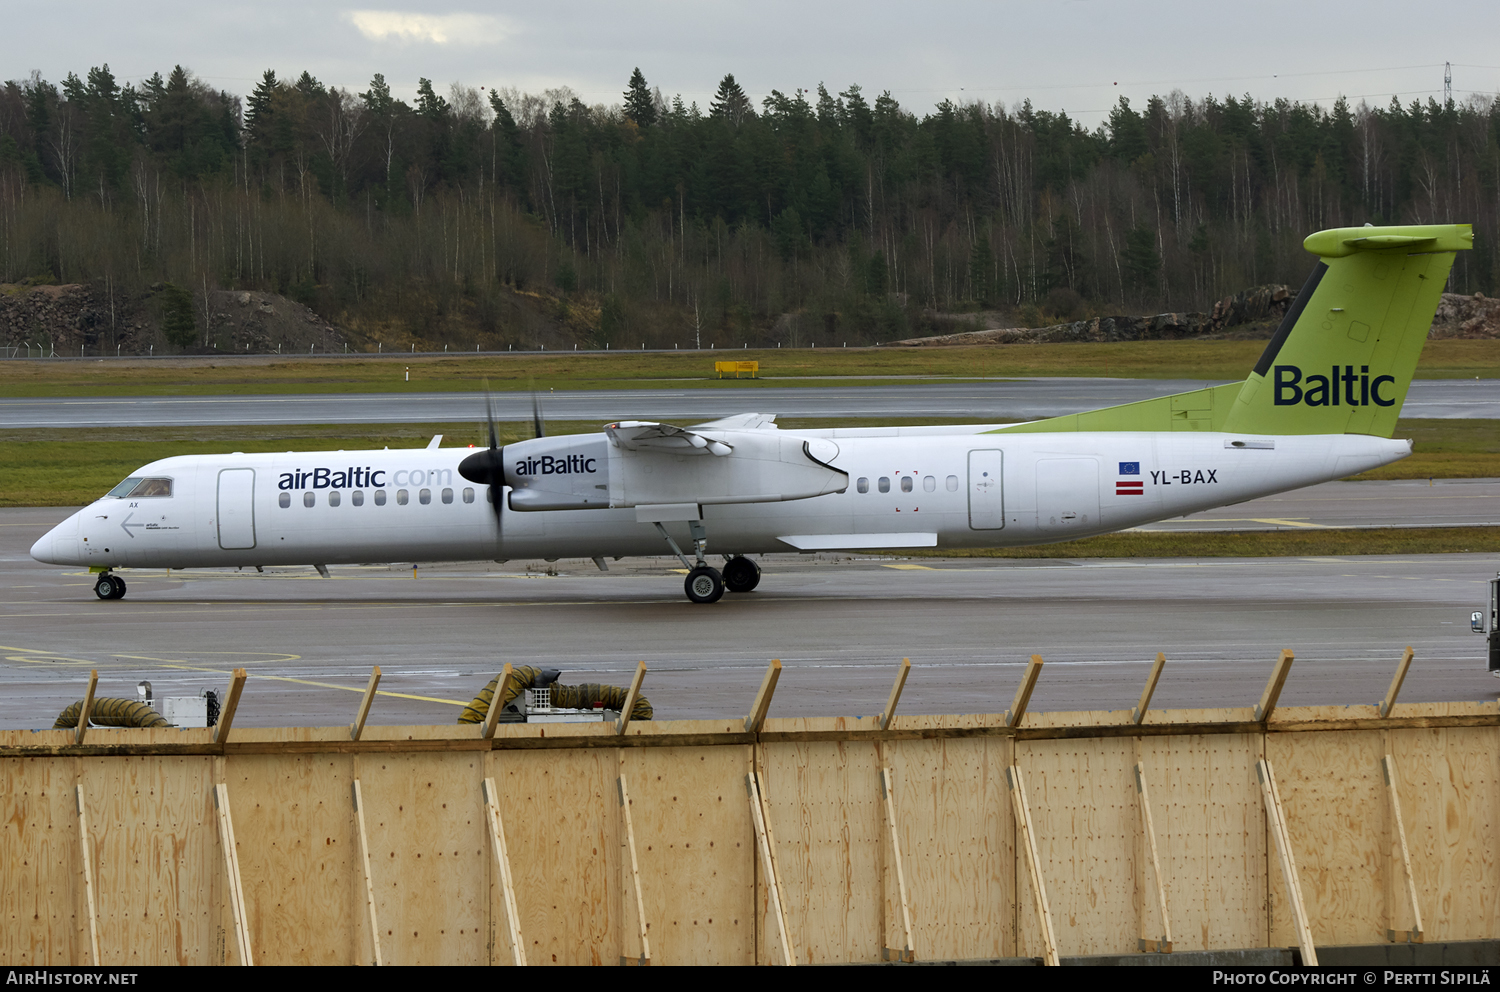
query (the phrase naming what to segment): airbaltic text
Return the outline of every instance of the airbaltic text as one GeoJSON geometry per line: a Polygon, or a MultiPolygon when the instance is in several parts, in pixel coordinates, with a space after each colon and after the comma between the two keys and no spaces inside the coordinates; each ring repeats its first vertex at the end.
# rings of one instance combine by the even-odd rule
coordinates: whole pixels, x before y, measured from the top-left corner
{"type": "Polygon", "coordinates": [[[366,466],[334,469],[320,467],[309,471],[299,470],[281,474],[278,484],[279,490],[318,489],[346,489],[375,488],[387,485],[403,486],[438,485],[452,485],[452,469],[375,470],[366,466]]]}
{"type": "Polygon", "coordinates": [[[525,476],[594,473],[597,459],[580,455],[570,455],[559,457],[545,455],[521,460],[516,463],[516,476],[525,476]]]}

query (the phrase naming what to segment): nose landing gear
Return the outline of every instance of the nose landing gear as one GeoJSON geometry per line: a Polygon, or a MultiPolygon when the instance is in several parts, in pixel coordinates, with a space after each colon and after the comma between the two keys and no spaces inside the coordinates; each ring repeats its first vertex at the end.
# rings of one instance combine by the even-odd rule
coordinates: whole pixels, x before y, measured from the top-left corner
{"type": "Polygon", "coordinates": [[[120,600],[126,595],[126,585],[123,579],[109,572],[105,572],[99,576],[94,588],[97,597],[102,600],[120,600]]]}

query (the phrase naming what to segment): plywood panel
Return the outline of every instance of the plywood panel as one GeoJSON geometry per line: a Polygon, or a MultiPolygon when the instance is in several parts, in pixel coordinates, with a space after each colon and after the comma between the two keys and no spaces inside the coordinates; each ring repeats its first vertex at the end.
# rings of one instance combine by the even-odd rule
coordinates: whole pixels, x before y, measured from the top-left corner
{"type": "Polygon", "coordinates": [[[748,746],[671,749],[627,749],[621,761],[629,782],[645,906],[654,964],[745,965],[755,963],[756,917],[756,860],[744,776],[749,766],[748,746]]]}
{"type": "Polygon", "coordinates": [[[481,792],[483,757],[478,753],[362,755],[354,765],[367,807],[366,825],[371,846],[371,863],[384,962],[397,965],[484,964],[489,962],[489,855],[481,792]]]}
{"type": "Polygon", "coordinates": [[[1391,734],[1419,899],[1428,942],[1494,937],[1500,930],[1500,869],[1495,838],[1500,837],[1500,754],[1495,728],[1400,730],[1391,734]]]}
{"type": "Polygon", "coordinates": [[[875,747],[863,742],[765,745],[760,752],[769,813],[775,838],[784,907],[799,963],[878,962],[882,954],[883,926],[880,881],[880,854],[882,810],[875,747]]]}
{"type": "MultiPolygon", "coordinates": [[[[1133,740],[1126,738],[1104,740],[1035,741],[1016,744],[1017,760],[1025,777],[1031,817],[1036,829],[1041,874],[1052,912],[1053,928],[1060,955],[1119,953],[1134,951],[1139,927],[1135,883],[1140,871],[1134,860],[1139,823],[1132,770],[1133,740]]],[[[1021,956],[1043,956],[1041,933],[1034,925],[1022,925],[1021,956]]],[[[1022,923],[1034,923],[1029,893],[1020,893],[1022,923]]]]}
{"type": "MultiPolygon", "coordinates": [[[[1303,900],[1315,944],[1370,944],[1384,941],[1388,909],[1386,903],[1386,874],[1394,868],[1386,855],[1387,802],[1379,763],[1383,750],[1383,736],[1377,731],[1340,733],[1272,734],[1266,740],[1266,756],[1274,771],[1303,892],[1303,900]]],[[[1270,872],[1271,920],[1270,943],[1290,946],[1298,941],[1280,870],[1270,872]]]]}
{"type": "MultiPolygon", "coordinates": [[[[492,753],[488,761],[499,792],[498,800],[510,856],[522,936],[528,964],[586,965],[618,962],[621,951],[617,802],[614,785],[616,756],[612,748],[534,753],[492,753]]],[[[492,916],[502,918],[498,883],[491,894],[492,916]]],[[[501,934],[496,945],[496,960],[510,960],[501,934]]]]}
{"type": "Polygon", "coordinates": [[[1017,859],[1014,824],[1005,784],[1005,770],[1010,762],[1012,744],[1008,738],[969,738],[944,740],[905,740],[886,744],[885,751],[895,777],[901,839],[912,906],[914,951],[917,960],[974,960],[1016,955],[1015,914],[1017,859]]]}
{"type": "Polygon", "coordinates": [[[211,792],[211,759],[207,757],[149,757],[79,758],[80,772],[96,854],[95,873],[101,956],[104,965],[211,964],[222,960],[219,910],[208,896],[221,869],[211,792]]]}
{"type": "Polygon", "coordinates": [[[1142,747],[1143,760],[1150,783],[1168,905],[1173,921],[1174,950],[1194,950],[1266,946],[1267,838],[1264,816],[1253,765],[1260,756],[1261,739],[1257,734],[1144,739],[1142,747]]]}
{"type": "Polygon", "coordinates": [[[253,755],[227,762],[224,774],[236,834],[243,889],[251,927],[251,942],[259,965],[360,964],[371,959],[368,931],[363,922],[365,900],[358,862],[358,843],[353,833],[351,788],[353,759],[346,755],[253,755]]]}
{"type": "Polygon", "coordinates": [[[5,881],[0,887],[0,960],[16,965],[60,965],[88,963],[89,939],[82,880],[73,784],[76,761],[68,759],[21,758],[0,760],[0,875],[5,881]]]}

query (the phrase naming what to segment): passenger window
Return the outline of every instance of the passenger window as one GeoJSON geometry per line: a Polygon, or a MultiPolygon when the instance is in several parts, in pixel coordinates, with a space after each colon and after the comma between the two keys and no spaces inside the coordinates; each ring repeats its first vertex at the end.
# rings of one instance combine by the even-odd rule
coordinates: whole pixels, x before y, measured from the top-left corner
{"type": "Polygon", "coordinates": [[[407,505],[409,499],[407,490],[401,489],[396,492],[396,501],[398,505],[407,505]]]}
{"type": "Polygon", "coordinates": [[[923,478],[923,490],[929,493],[934,492],[936,487],[936,482],[935,477],[929,475],[923,478]]]}
{"type": "Polygon", "coordinates": [[[431,501],[431,490],[424,488],[419,491],[419,500],[422,505],[428,505],[431,501]]]}
{"type": "Polygon", "coordinates": [[[869,489],[869,481],[867,477],[860,477],[857,481],[857,492],[862,493],[868,493],[869,489]]]}
{"type": "Polygon", "coordinates": [[[492,487],[486,487],[486,498],[488,503],[495,503],[495,498],[494,491],[492,487]]]}
{"type": "Polygon", "coordinates": [[[959,487],[959,481],[957,475],[949,475],[946,479],[946,489],[951,492],[956,492],[959,487]]]}
{"type": "Polygon", "coordinates": [[[450,504],[453,502],[454,494],[452,488],[446,488],[442,490],[441,499],[444,504],[450,504]]]}
{"type": "Polygon", "coordinates": [[[387,498],[386,492],[383,490],[376,490],[374,493],[374,503],[378,506],[382,506],[386,504],[387,498]]]}
{"type": "Polygon", "coordinates": [[[304,506],[310,508],[316,505],[316,494],[312,491],[306,491],[303,498],[304,506]]]}
{"type": "Polygon", "coordinates": [[[336,490],[333,490],[328,493],[328,505],[334,507],[340,506],[341,496],[340,492],[336,490]]]}
{"type": "Polygon", "coordinates": [[[362,506],[364,501],[364,495],[362,490],[355,490],[351,492],[351,503],[355,506],[362,506]]]}
{"type": "Polygon", "coordinates": [[[900,477],[900,483],[901,491],[905,493],[909,493],[913,491],[913,477],[900,477]]]}
{"type": "Polygon", "coordinates": [[[878,486],[879,492],[884,493],[890,492],[890,479],[887,477],[880,477],[878,481],[878,486]]]}
{"type": "Polygon", "coordinates": [[[475,494],[474,489],[470,487],[466,487],[463,491],[463,502],[467,504],[472,504],[475,499],[475,494]]]}
{"type": "Polygon", "coordinates": [[[291,504],[290,494],[287,492],[282,492],[279,496],[278,500],[280,508],[288,508],[291,504]]]}

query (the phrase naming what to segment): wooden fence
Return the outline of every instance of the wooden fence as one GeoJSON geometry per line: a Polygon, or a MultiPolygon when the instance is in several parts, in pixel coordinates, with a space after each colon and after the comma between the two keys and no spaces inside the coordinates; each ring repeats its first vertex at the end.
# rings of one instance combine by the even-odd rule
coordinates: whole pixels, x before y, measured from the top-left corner
{"type": "Polygon", "coordinates": [[[883,714],[860,718],[767,719],[779,665],[773,665],[746,719],[628,724],[375,727],[338,728],[232,729],[238,675],[218,729],[0,731],[0,958],[10,964],[359,964],[815,963],[997,958],[1302,945],[1303,960],[1316,961],[1316,946],[1493,937],[1500,931],[1500,708],[1483,703],[1395,704],[1409,651],[1385,701],[1373,706],[1278,708],[1291,654],[1280,658],[1259,706],[1184,712],[1148,709],[1160,661],[1137,708],[1117,712],[1028,713],[1025,706],[1042,664],[1036,658],[1006,715],[897,716],[904,664],[883,714]]]}

